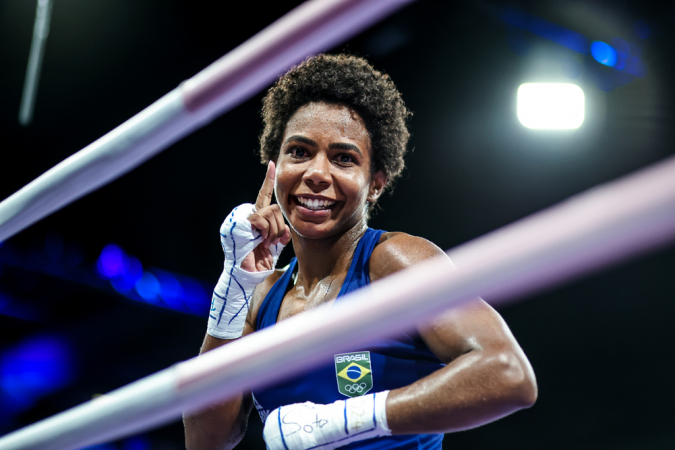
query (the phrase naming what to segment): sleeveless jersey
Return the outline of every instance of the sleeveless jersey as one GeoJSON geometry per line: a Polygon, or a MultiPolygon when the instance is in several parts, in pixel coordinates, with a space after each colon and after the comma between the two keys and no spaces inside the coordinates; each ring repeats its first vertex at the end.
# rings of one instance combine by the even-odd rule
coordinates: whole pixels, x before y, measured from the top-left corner
{"type": "MultiPolygon", "coordinates": [[[[399,337],[379,340],[369,345],[328,358],[324,364],[310,372],[275,385],[269,388],[253,392],[254,403],[264,423],[270,411],[282,406],[309,401],[318,404],[328,404],[340,399],[404,387],[428,375],[444,366],[417,335],[402,333],[399,337]]],[[[335,303],[348,293],[370,284],[369,262],[372,252],[384,231],[368,229],[357,245],[350,267],[335,303]]],[[[387,449],[441,449],[443,434],[422,434],[418,435],[401,435],[375,438],[352,443],[342,448],[364,450],[387,449]]],[[[293,258],[287,270],[273,286],[263,301],[256,320],[256,329],[260,330],[276,323],[281,304],[297,265],[297,259],[293,258]]]]}

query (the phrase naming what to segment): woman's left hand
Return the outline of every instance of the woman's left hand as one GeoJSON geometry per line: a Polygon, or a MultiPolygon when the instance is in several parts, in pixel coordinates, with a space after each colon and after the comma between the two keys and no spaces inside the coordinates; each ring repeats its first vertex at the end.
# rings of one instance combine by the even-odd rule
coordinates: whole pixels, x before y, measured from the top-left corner
{"type": "Polygon", "coordinates": [[[265,179],[257,198],[255,205],[256,211],[247,218],[254,229],[261,233],[263,240],[241,263],[241,268],[249,272],[256,272],[274,269],[273,255],[269,248],[280,243],[284,246],[290,242],[291,236],[289,227],[285,224],[283,215],[278,204],[270,205],[274,191],[275,173],[275,163],[270,160],[265,179]]]}

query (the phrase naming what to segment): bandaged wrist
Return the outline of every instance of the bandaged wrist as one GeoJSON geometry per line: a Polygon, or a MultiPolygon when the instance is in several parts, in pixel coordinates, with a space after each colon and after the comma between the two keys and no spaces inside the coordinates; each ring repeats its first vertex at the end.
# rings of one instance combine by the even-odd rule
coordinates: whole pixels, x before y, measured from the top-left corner
{"type": "Polygon", "coordinates": [[[389,391],[384,391],[344,400],[340,400],[328,405],[318,405],[309,402],[284,406],[272,411],[265,422],[264,438],[268,448],[272,450],[296,450],[312,448],[328,450],[344,446],[353,442],[376,437],[391,435],[386,418],[386,401],[389,391]]]}
{"type": "Polygon", "coordinates": [[[222,339],[235,339],[242,335],[246,317],[248,313],[250,299],[256,286],[272,273],[272,270],[253,273],[245,271],[239,267],[226,265],[214,290],[206,333],[214,337],[222,339]]]}
{"type": "MultiPolygon", "coordinates": [[[[274,271],[246,272],[241,266],[242,261],[263,240],[259,232],[253,229],[247,218],[256,210],[252,204],[242,204],[234,209],[226,218],[220,229],[221,243],[225,256],[224,269],[214,290],[209,316],[207,331],[209,335],[222,339],[234,339],[242,335],[251,297],[256,286],[274,271]]],[[[275,265],[284,245],[278,244],[270,248],[275,265]]]]}

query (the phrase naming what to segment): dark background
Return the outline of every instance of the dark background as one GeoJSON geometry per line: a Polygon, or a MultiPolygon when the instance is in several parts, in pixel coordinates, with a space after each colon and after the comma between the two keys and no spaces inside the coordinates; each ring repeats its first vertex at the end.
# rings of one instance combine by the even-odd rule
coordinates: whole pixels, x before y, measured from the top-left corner
{"type": "MultiPolygon", "coordinates": [[[[420,0],[334,50],[367,56],[376,67],[392,75],[413,114],[407,168],[392,197],[386,194],[370,226],[423,236],[449,249],[596,185],[673,155],[675,10],[652,1],[458,2],[420,0]],[[515,115],[516,90],[522,82],[562,81],[576,83],[586,92],[587,119],[579,130],[551,132],[525,129],[515,115]],[[504,11],[519,11],[607,43],[621,37],[647,69],[643,77],[630,76],[507,22],[504,11]]],[[[220,274],[223,259],[216,230],[233,205],[253,200],[265,175],[255,153],[260,126],[260,94],[179,142],[139,168],[14,236],[0,246],[0,434],[25,426],[197,354],[205,329],[206,319],[121,296],[96,274],[95,263],[103,247],[113,242],[147,265],[201,280],[208,291],[220,274]]],[[[0,125],[0,198],[5,198],[65,158],[100,137],[300,3],[291,1],[257,2],[160,1],[56,0],[32,125],[22,128],[17,119],[35,12],[34,1],[7,0],[0,3],[0,125]]],[[[537,405],[491,425],[446,437],[445,448],[592,449],[675,448],[673,361],[675,302],[675,250],[671,247],[500,310],[535,367],[540,391],[537,405]]],[[[183,449],[182,425],[178,422],[136,437],[100,446],[106,449],[183,449]]],[[[263,448],[260,423],[254,412],[243,448],[263,448]]]]}

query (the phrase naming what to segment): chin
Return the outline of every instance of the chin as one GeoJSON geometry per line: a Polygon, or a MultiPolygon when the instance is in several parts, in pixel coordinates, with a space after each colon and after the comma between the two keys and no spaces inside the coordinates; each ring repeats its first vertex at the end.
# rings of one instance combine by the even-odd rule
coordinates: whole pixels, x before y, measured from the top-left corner
{"type": "Polygon", "coordinates": [[[300,220],[291,222],[291,227],[298,236],[308,239],[317,239],[328,238],[340,233],[340,230],[328,223],[316,224],[300,220]]]}
{"type": "Polygon", "coordinates": [[[347,232],[356,226],[361,222],[366,220],[365,214],[360,217],[356,217],[357,213],[355,212],[347,218],[331,218],[325,221],[315,222],[297,217],[297,216],[291,217],[290,224],[295,233],[301,237],[308,239],[320,239],[329,238],[341,235],[347,232]]]}

